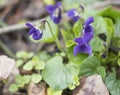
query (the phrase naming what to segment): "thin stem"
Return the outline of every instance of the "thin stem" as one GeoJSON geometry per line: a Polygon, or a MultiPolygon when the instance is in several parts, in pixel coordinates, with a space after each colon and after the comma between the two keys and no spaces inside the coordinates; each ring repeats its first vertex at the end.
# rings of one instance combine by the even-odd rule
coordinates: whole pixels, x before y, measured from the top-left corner
{"type": "Polygon", "coordinates": [[[55,36],[50,25],[48,21],[46,21],[49,27],[51,33],[54,39],[57,46],[60,51],[62,51],[62,49],[59,41],[57,37],[55,37],[55,36]]]}
{"type": "Polygon", "coordinates": [[[7,55],[13,58],[15,58],[15,56],[11,50],[0,40],[0,46],[4,51],[7,55]]]}

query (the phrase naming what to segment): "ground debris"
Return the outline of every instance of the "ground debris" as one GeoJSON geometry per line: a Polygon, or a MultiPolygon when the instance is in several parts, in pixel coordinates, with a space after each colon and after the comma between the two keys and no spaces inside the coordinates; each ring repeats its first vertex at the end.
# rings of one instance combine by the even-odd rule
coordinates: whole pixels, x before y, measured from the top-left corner
{"type": "Polygon", "coordinates": [[[74,91],[73,89],[73,94],[71,95],[109,95],[107,88],[105,86],[105,84],[104,84],[100,75],[94,75],[90,76],[86,78],[82,78],[80,82],[81,83],[80,86],[78,86],[74,91]]]}
{"type": "Polygon", "coordinates": [[[4,79],[7,79],[13,69],[15,65],[15,60],[4,55],[1,55],[0,58],[0,81],[4,79]]]}

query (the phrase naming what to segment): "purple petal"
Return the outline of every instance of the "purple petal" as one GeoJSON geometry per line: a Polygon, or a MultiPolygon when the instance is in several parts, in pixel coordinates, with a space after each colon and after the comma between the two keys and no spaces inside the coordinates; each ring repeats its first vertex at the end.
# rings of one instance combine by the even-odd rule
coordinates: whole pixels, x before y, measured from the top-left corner
{"type": "Polygon", "coordinates": [[[77,44],[74,48],[74,56],[78,55],[76,54],[79,53],[79,46],[77,44]]]}
{"type": "Polygon", "coordinates": [[[67,10],[67,14],[70,18],[74,18],[76,10],[77,9],[72,9],[68,11],[67,10]]]}
{"type": "Polygon", "coordinates": [[[33,39],[37,40],[41,39],[41,38],[43,34],[42,32],[41,34],[39,30],[35,30],[37,31],[32,35],[33,39]]]}
{"type": "Polygon", "coordinates": [[[61,10],[59,8],[58,16],[59,17],[57,17],[53,15],[51,16],[51,20],[52,19],[54,23],[58,24],[61,20],[62,19],[61,10]]]}
{"type": "Polygon", "coordinates": [[[29,23],[26,23],[26,26],[29,28],[33,28],[33,25],[29,23]]]}
{"type": "Polygon", "coordinates": [[[62,6],[61,2],[57,2],[56,7],[58,7],[62,6]]]}
{"type": "Polygon", "coordinates": [[[92,26],[90,25],[89,25],[84,29],[84,33],[89,33],[94,34],[94,30],[92,26]]]}
{"type": "Polygon", "coordinates": [[[87,45],[80,45],[79,48],[79,54],[81,52],[82,53],[86,53],[90,55],[92,54],[92,47],[91,49],[90,45],[86,44],[87,45]]]}
{"type": "Polygon", "coordinates": [[[28,33],[30,35],[34,33],[35,31],[36,33],[36,29],[35,28],[31,28],[28,33]]]}
{"type": "Polygon", "coordinates": [[[77,16],[73,18],[73,21],[76,22],[81,18],[78,16],[77,16]]]}
{"type": "Polygon", "coordinates": [[[86,27],[93,22],[94,22],[94,18],[93,17],[89,17],[85,22],[84,24],[85,26],[86,27]]]}
{"type": "Polygon", "coordinates": [[[49,13],[53,13],[56,8],[56,6],[51,5],[47,5],[49,6],[46,6],[46,11],[49,13]]]}
{"type": "Polygon", "coordinates": [[[89,33],[85,33],[83,36],[83,39],[85,43],[89,43],[89,41],[93,38],[93,34],[89,33]]]}
{"type": "Polygon", "coordinates": [[[80,45],[83,44],[85,44],[85,42],[83,38],[81,37],[77,38],[76,37],[74,41],[80,45]]]}

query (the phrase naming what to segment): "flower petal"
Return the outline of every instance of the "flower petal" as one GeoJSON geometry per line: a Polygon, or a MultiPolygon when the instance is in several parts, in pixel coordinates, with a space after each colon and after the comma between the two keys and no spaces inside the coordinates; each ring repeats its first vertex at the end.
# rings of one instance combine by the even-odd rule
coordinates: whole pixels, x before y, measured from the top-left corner
{"type": "Polygon", "coordinates": [[[35,28],[31,28],[28,33],[30,35],[36,32],[36,29],[35,28]]]}
{"type": "Polygon", "coordinates": [[[84,24],[85,26],[86,27],[93,22],[94,22],[94,18],[93,17],[89,17],[85,22],[84,24]]]}
{"type": "Polygon", "coordinates": [[[56,7],[58,7],[62,6],[61,2],[57,2],[56,7]]]}
{"type": "Polygon", "coordinates": [[[53,13],[56,8],[56,6],[51,5],[47,5],[49,6],[46,6],[46,11],[49,13],[53,13]]]}
{"type": "Polygon", "coordinates": [[[72,9],[66,12],[67,14],[70,18],[74,18],[76,10],[77,9],[72,9]]]}
{"type": "Polygon", "coordinates": [[[33,25],[29,23],[26,23],[26,26],[29,28],[33,28],[33,25]]]}
{"type": "Polygon", "coordinates": [[[89,25],[84,29],[84,33],[89,33],[94,34],[94,30],[92,26],[90,25],[89,25]]]}
{"type": "Polygon", "coordinates": [[[80,16],[77,16],[73,18],[73,21],[76,22],[80,19],[80,16]]]}
{"type": "Polygon", "coordinates": [[[93,38],[93,34],[86,32],[88,33],[86,33],[83,35],[83,39],[85,43],[89,43],[92,38],[93,38]]]}
{"type": "Polygon", "coordinates": [[[77,44],[74,48],[74,56],[78,55],[76,54],[79,53],[79,46],[77,44]]]}
{"type": "Polygon", "coordinates": [[[37,40],[41,39],[41,38],[43,34],[42,32],[41,34],[39,30],[35,30],[37,31],[32,35],[33,39],[37,40]]]}
{"type": "Polygon", "coordinates": [[[86,53],[90,55],[92,54],[92,49],[90,45],[86,44],[87,45],[80,45],[79,47],[79,51],[77,52],[81,53],[79,52],[83,53],[86,53]]]}
{"type": "Polygon", "coordinates": [[[77,37],[79,38],[75,38],[74,41],[80,45],[83,44],[85,44],[85,42],[83,38],[81,37],[77,37]]]}

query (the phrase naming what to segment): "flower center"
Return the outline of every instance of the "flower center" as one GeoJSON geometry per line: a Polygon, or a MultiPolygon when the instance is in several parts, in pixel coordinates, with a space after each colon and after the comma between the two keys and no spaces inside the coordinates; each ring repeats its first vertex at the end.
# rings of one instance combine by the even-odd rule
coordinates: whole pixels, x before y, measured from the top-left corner
{"type": "Polygon", "coordinates": [[[56,8],[52,16],[54,17],[58,17],[59,15],[59,10],[60,12],[59,8],[56,8]]]}

